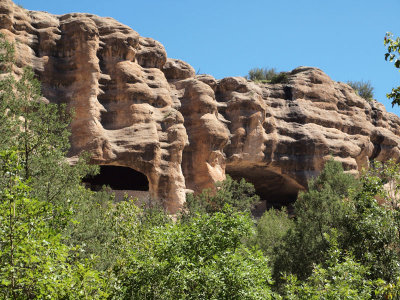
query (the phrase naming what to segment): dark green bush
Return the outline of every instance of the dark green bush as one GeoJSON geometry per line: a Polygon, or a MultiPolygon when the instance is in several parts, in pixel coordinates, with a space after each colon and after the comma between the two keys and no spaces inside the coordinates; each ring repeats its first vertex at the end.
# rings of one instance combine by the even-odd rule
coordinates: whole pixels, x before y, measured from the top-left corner
{"type": "Polygon", "coordinates": [[[318,264],[325,261],[329,244],[323,234],[329,234],[332,228],[339,228],[348,213],[348,208],[344,204],[343,199],[349,197],[350,190],[356,187],[357,183],[353,176],[348,174],[344,173],[341,163],[331,160],[326,163],[324,168],[320,175],[309,182],[309,190],[300,194],[294,206],[296,218],[294,226],[288,232],[284,238],[283,247],[279,250],[275,264],[275,275],[280,278],[280,272],[292,273],[297,275],[302,280],[306,278],[311,274],[314,264],[318,264]]]}
{"type": "Polygon", "coordinates": [[[191,194],[187,195],[187,199],[186,206],[189,214],[204,213],[214,213],[222,210],[225,204],[230,204],[235,211],[249,212],[259,201],[259,196],[255,194],[255,190],[254,186],[243,179],[239,181],[234,181],[228,174],[223,182],[217,182],[215,190],[208,189],[204,190],[200,194],[196,195],[191,194]]]}
{"type": "Polygon", "coordinates": [[[272,258],[276,255],[276,249],[282,248],[283,243],[283,237],[287,234],[288,230],[292,228],[294,224],[294,221],[288,215],[287,211],[284,209],[280,210],[274,209],[270,209],[264,213],[262,217],[257,221],[256,231],[255,242],[267,257],[272,258]]]}
{"type": "Polygon", "coordinates": [[[373,93],[373,89],[374,89],[371,84],[370,81],[348,81],[347,84],[352,87],[357,94],[363,98],[368,101],[372,101],[374,96],[373,93]]]}

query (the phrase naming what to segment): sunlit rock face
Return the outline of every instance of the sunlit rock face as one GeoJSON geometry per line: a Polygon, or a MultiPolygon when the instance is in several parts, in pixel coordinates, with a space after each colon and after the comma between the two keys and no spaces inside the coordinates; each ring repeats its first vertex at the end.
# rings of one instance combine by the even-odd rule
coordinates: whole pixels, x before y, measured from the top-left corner
{"type": "Polygon", "coordinates": [[[384,161],[390,158],[400,159],[400,118],[387,112],[380,103],[363,100],[346,84],[333,81],[318,68],[299,67],[289,73],[287,82],[274,84],[258,84],[241,77],[230,77],[218,80],[209,75],[197,75],[190,65],[180,60],[168,58],[164,47],[154,39],[141,37],[137,32],[113,19],[78,13],[63,15],[52,15],[45,12],[28,11],[7,0],[0,2],[0,31],[16,45],[16,59],[15,74],[20,75],[24,66],[31,66],[41,81],[43,95],[49,102],[65,103],[76,112],[71,127],[72,133],[70,154],[71,160],[83,151],[89,151],[95,164],[129,167],[145,175],[149,183],[148,192],[151,197],[162,201],[169,212],[176,213],[185,201],[185,192],[189,189],[199,193],[203,188],[212,188],[214,183],[224,179],[226,174],[238,179],[243,177],[254,184],[261,197],[271,204],[280,205],[294,201],[299,190],[306,189],[308,179],[318,174],[326,161],[331,157],[342,162],[347,171],[356,174],[373,159],[384,161]]]}

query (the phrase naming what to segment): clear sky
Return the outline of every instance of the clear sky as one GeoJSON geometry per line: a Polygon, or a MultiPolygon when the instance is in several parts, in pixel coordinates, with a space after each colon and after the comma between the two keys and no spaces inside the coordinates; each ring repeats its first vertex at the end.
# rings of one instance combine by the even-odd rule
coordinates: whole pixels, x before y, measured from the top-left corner
{"type": "Polygon", "coordinates": [[[280,71],[287,71],[299,66],[314,66],[320,68],[334,80],[343,81],[370,80],[375,89],[374,93],[377,100],[385,104],[387,110],[400,115],[400,107],[392,107],[385,95],[395,86],[400,85],[400,74],[391,63],[384,61],[385,48],[382,41],[387,30],[400,36],[400,0],[288,0],[284,1],[254,0],[240,1],[232,0],[67,0],[14,0],[27,9],[47,11],[54,14],[62,14],[72,12],[87,12],[102,16],[109,16],[131,27],[142,36],[151,37],[161,42],[166,48],[168,57],[181,59],[191,64],[197,72],[210,74],[217,78],[232,76],[244,76],[252,67],[274,67],[280,71]]]}

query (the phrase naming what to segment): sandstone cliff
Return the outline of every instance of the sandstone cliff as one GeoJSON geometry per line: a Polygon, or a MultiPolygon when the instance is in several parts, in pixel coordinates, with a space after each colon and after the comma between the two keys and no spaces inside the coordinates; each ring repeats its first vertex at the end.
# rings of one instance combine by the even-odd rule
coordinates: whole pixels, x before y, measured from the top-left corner
{"type": "Polygon", "coordinates": [[[43,96],[50,102],[66,103],[75,110],[75,118],[71,124],[72,134],[70,155],[71,159],[84,150],[91,151],[93,164],[125,166],[145,174],[149,182],[149,192],[152,197],[163,201],[170,212],[175,213],[184,203],[187,188],[198,192],[229,174],[235,178],[243,177],[254,184],[261,197],[271,202],[283,203],[294,200],[298,191],[305,188],[308,179],[318,174],[326,160],[332,156],[343,163],[346,169],[355,174],[371,160],[400,159],[400,120],[396,115],[386,112],[382,104],[363,100],[346,84],[333,81],[318,68],[300,67],[290,72],[287,83],[275,84],[258,84],[241,77],[230,77],[218,80],[208,75],[196,75],[193,68],[183,61],[167,58],[165,48],[154,39],[141,37],[137,32],[113,19],[82,13],[54,15],[44,12],[29,11],[19,7],[9,0],[2,0],[0,4],[0,32],[16,45],[17,62],[14,72],[20,75],[22,66],[32,66],[42,83],[43,96]]]}

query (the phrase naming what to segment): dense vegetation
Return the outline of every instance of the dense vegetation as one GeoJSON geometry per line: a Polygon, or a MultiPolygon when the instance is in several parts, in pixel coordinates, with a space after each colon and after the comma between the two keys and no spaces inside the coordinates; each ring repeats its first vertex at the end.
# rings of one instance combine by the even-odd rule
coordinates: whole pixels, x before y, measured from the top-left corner
{"type": "Polygon", "coordinates": [[[252,185],[243,181],[237,182],[229,178],[218,184],[216,191],[207,190],[200,194],[188,196],[187,207],[173,221],[157,204],[150,208],[139,207],[133,199],[115,203],[108,191],[93,192],[84,188],[81,182],[86,175],[96,173],[96,168],[87,164],[85,154],[76,165],[70,166],[65,159],[69,146],[69,123],[72,115],[65,106],[45,103],[41,100],[39,84],[31,70],[26,69],[20,79],[16,79],[9,74],[13,64],[13,47],[2,38],[0,45],[1,74],[0,89],[0,299],[394,299],[399,296],[400,261],[399,166],[392,162],[384,164],[376,163],[358,179],[345,173],[340,163],[333,160],[327,162],[321,174],[309,183],[309,190],[300,194],[291,217],[285,210],[269,210],[258,220],[251,218],[250,210],[259,200],[252,185]]]}

